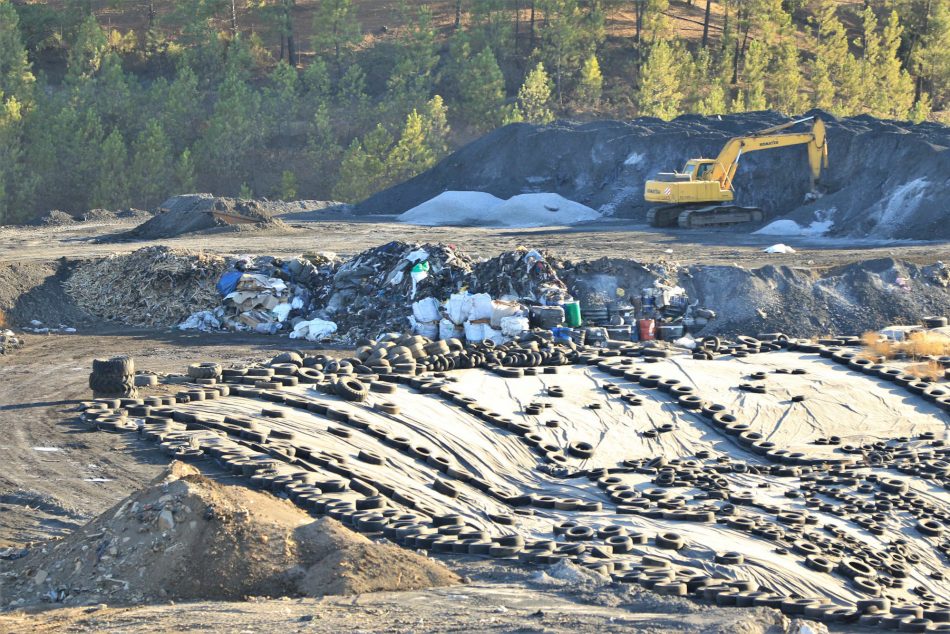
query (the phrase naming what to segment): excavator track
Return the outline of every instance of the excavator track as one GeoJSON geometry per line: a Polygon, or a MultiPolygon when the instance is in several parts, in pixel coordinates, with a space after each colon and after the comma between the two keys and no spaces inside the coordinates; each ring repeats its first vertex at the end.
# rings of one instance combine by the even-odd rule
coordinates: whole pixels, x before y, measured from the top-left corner
{"type": "Polygon", "coordinates": [[[764,216],[761,209],[753,207],[744,207],[732,205],[715,205],[698,208],[685,209],[680,212],[677,218],[677,225],[681,228],[694,229],[699,228],[725,226],[750,222],[760,222],[764,216]]]}
{"type": "Polygon", "coordinates": [[[761,209],[753,207],[744,207],[733,205],[670,205],[652,208],[648,211],[647,218],[650,225],[656,227],[702,228],[707,227],[725,226],[749,222],[760,222],[764,217],[761,209]]]}

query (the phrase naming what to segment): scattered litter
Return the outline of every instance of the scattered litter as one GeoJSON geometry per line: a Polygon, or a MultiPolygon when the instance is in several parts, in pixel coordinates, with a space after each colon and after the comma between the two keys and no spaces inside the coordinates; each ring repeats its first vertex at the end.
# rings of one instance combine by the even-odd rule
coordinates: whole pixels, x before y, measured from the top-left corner
{"type": "Polygon", "coordinates": [[[43,452],[57,452],[61,451],[61,449],[57,447],[34,447],[32,448],[36,451],[43,452]]]}
{"type": "Polygon", "coordinates": [[[796,250],[784,244],[780,243],[763,249],[763,253],[774,254],[792,254],[796,253],[796,250]]]}
{"type": "Polygon", "coordinates": [[[338,326],[335,322],[319,319],[315,319],[308,321],[301,321],[296,324],[293,331],[289,337],[293,339],[305,339],[309,341],[319,341],[327,339],[337,332],[338,326]]]}

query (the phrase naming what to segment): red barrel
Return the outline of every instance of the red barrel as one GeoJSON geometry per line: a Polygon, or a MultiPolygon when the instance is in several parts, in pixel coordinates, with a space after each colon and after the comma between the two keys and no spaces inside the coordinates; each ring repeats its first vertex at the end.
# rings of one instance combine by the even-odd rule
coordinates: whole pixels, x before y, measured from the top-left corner
{"type": "Polygon", "coordinates": [[[639,337],[641,341],[654,340],[655,338],[655,321],[652,319],[642,319],[638,321],[639,337]]]}

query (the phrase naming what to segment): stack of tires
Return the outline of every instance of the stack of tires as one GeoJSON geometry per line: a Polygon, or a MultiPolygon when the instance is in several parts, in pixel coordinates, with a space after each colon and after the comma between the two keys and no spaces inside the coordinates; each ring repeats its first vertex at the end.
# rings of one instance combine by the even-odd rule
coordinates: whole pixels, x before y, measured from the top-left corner
{"type": "Polygon", "coordinates": [[[92,390],[95,398],[135,398],[137,394],[134,375],[135,373],[134,360],[127,356],[119,356],[107,359],[94,359],[92,372],[89,376],[89,386],[92,390]]]}

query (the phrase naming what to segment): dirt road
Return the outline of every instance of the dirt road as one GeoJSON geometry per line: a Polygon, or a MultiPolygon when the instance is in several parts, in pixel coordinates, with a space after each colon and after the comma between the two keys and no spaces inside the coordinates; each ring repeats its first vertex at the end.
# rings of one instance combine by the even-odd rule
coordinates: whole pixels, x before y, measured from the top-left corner
{"type": "Polygon", "coordinates": [[[599,257],[633,258],[642,262],[675,261],[680,263],[737,264],[750,268],[768,264],[820,268],[877,258],[894,257],[924,263],[950,259],[950,243],[895,243],[821,240],[805,238],[752,235],[735,230],[705,231],[662,231],[623,220],[608,220],[572,227],[509,229],[473,227],[423,227],[392,223],[390,217],[357,217],[318,213],[319,220],[305,222],[291,221],[291,229],[272,231],[233,231],[185,236],[153,242],[93,243],[95,237],[129,230],[136,222],[90,223],[51,227],[0,227],[0,261],[52,261],[60,258],[75,259],[99,257],[116,252],[127,252],[154,244],[226,254],[255,253],[287,256],[308,252],[331,251],[347,257],[390,240],[451,243],[477,256],[490,257],[522,245],[549,250],[556,257],[572,259],[595,259],[599,257]],[[797,254],[764,254],[761,250],[780,241],[796,248],[797,254]]]}

